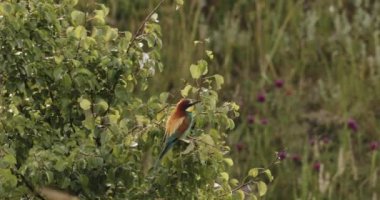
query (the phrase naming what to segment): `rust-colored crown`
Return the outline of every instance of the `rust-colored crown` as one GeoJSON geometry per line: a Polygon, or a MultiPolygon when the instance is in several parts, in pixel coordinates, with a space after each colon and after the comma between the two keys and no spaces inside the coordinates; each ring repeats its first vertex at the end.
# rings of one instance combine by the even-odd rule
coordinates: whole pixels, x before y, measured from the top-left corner
{"type": "Polygon", "coordinates": [[[177,104],[176,109],[182,110],[186,110],[187,108],[196,104],[200,102],[201,101],[192,101],[188,99],[184,99],[184,98],[180,100],[177,104]]]}

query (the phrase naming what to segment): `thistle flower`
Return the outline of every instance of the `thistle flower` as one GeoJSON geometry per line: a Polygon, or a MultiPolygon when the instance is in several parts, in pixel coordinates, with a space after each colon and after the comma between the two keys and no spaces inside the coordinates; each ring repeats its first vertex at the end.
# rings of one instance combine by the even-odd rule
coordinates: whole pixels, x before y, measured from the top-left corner
{"type": "Polygon", "coordinates": [[[262,118],[260,121],[262,125],[267,125],[268,123],[268,119],[266,118],[262,118]]]}
{"type": "Polygon", "coordinates": [[[315,162],[313,165],[313,169],[318,172],[320,171],[321,163],[319,162],[315,162]]]}
{"type": "Polygon", "coordinates": [[[238,142],[235,146],[237,151],[240,153],[245,147],[245,144],[242,142],[238,142]]]}
{"type": "Polygon", "coordinates": [[[259,93],[257,96],[257,101],[261,103],[264,103],[266,101],[266,97],[264,93],[259,93]]]}
{"type": "Polygon", "coordinates": [[[254,115],[253,114],[249,114],[247,117],[247,120],[248,124],[253,124],[255,120],[254,115]]]}
{"type": "Polygon", "coordinates": [[[373,151],[375,151],[379,149],[380,145],[380,143],[377,141],[371,141],[369,145],[370,146],[370,150],[373,151]]]}
{"type": "Polygon", "coordinates": [[[350,128],[353,132],[357,132],[358,130],[358,124],[355,119],[350,118],[347,123],[348,128],[350,128]]]}
{"type": "Polygon", "coordinates": [[[283,160],[287,157],[287,153],[284,151],[281,151],[277,152],[277,157],[279,160],[283,160]]]}
{"type": "Polygon", "coordinates": [[[291,158],[293,161],[294,162],[297,164],[301,164],[301,156],[297,154],[293,155],[292,156],[291,158]]]}
{"type": "Polygon", "coordinates": [[[280,79],[279,79],[275,81],[275,86],[278,88],[282,88],[284,84],[284,81],[280,79]]]}

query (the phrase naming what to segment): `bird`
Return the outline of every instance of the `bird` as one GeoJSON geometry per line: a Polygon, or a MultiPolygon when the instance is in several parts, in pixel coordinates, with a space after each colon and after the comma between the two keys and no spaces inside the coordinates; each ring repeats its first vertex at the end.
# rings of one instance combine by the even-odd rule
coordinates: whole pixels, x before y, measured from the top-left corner
{"type": "Polygon", "coordinates": [[[201,101],[196,101],[188,99],[181,99],[176,105],[175,109],[171,113],[167,120],[166,124],[165,133],[165,144],[156,162],[156,166],[161,160],[164,156],[173,146],[176,143],[180,140],[184,139],[191,129],[194,123],[193,113],[187,109],[200,102],[201,101]]]}

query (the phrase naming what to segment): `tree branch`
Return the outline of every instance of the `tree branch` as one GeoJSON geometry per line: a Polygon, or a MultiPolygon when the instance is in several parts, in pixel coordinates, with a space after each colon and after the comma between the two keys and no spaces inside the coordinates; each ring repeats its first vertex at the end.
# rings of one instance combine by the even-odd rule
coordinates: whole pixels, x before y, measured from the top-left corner
{"type": "Polygon", "coordinates": [[[130,42],[126,51],[126,53],[128,53],[133,44],[139,35],[141,35],[145,25],[147,22],[151,17],[159,8],[161,5],[165,0],[161,0],[157,5],[148,15],[144,20],[137,30],[133,37],[132,38],[130,42]]]}

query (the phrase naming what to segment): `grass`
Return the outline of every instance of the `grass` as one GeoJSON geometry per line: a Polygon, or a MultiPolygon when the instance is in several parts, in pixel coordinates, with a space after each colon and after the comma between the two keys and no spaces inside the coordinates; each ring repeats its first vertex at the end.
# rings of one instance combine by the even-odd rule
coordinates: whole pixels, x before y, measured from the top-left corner
{"type": "MultiPolygon", "coordinates": [[[[204,49],[213,50],[216,58],[210,66],[211,71],[219,73],[225,77],[225,88],[220,95],[226,99],[238,102],[241,107],[241,117],[236,120],[237,128],[229,135],[229,142],[232,148],[231,154],[235,162],[233,172],[236,177],[242,177],[251,166],[269,166],[278,151],[286,151],[286,157],[278,164],[273,166],[275,181],[270,185],[268,195],[263,199],[378,199],[380,186],[376,178],[379,174],[379,151],[369,143],[379,141],[380,135],[380,17],[380,3],[376,1],[312,1],[302,0],[276,1],[264,0],[252,1],[248,0],[214,1],[209,0],[205,6],[199,1],[185,1],[184,7],[176,12],[173,4],[167,3],[160,9],[159,19],[162,27],[163,41],[162,58],[165,68],[164,72],[156,76],[151,93],[157,93],[170,90],[178,98],[178,90],[184,85],[183,80],[189,76],[188,66],[199,58],[204,57],[204,49]],[[346,124],[352,118],[358,126],[356,132],[346,124]],[[284,85],[280,88],[275,86],[275,80],[284,80],[284,85]],[[266,96],[265,102],[258,102],[257,97],[260,93],[266,96]],[[208,37],[210,41],[195,46],[193,40],[205,41],[208,37]],[[267,119],[267,124],[261,123],[262,119],[267,119]],[[254,116],[254,123],[248,120],[254,116]]],[[[141,1],[117,6],[118,10],[111,11],[114,21],[121,27],[133,28],[149,9],[155,5],[156,1],[141,1]]],[[[117,4],[123,1],[112,0],[107,3],[117,4]]]]}

